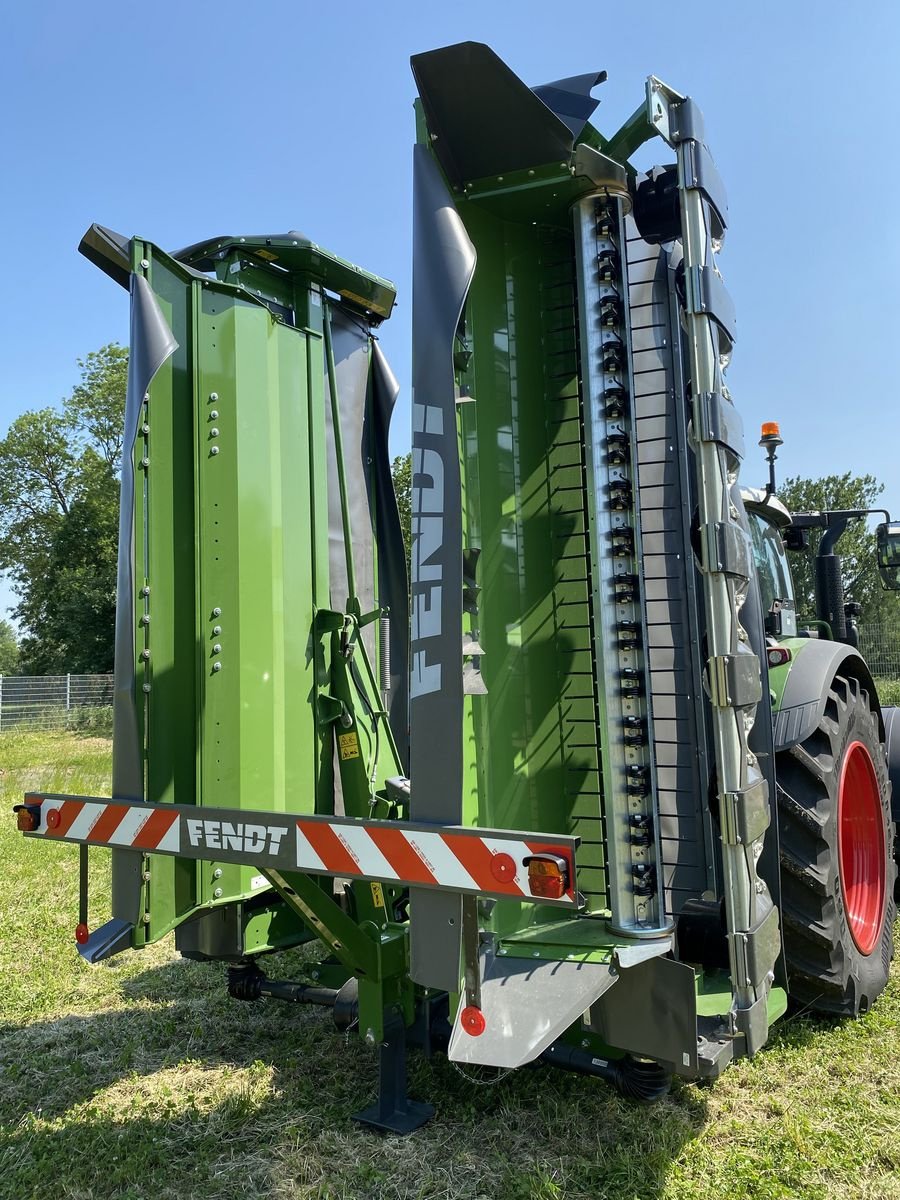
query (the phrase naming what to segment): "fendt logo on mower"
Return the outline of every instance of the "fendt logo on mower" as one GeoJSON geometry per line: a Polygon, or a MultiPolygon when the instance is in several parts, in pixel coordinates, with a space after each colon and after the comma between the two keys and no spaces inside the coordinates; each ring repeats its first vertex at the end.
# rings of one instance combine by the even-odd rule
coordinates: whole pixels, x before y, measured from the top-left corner
{"type": "Polygon", "coordinates": [[[437,439],[443,436],[443,414],[437,406],[413,403],[414,432],[412,458],[413,525],[411,643],[412,658],[411,697],[440,691],[442,685],[440,661],[428,663],[429,652],[433,660],[438,652],[434,642],[442,635],[441,620],[442,573],[440,554],[444,538],[444,466],[439,449],[420,444],[423,434],[437,439]]]}
{"type": "Polygon", "coordinates": [[[288,827],[246,823],[234,823],[217,820],[195,819],[188,818],[185,822],[191,846],[217,850],[234,851],[244,853],[278,855],[283,838],[288,832],[288,827]]]}

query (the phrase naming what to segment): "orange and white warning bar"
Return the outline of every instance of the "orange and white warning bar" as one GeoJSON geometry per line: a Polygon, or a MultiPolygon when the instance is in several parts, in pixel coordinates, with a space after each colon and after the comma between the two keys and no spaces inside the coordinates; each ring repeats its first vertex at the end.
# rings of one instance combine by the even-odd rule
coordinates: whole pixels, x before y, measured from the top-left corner
{"type": "Polygon", "coordinates": [[[349,824],[297,820],[297,866],[304,871],[350,877],[354,876],[451,890],[530,898],[526,860],[536,854],[547,852],[548,844],[538,839],[521,840],[520,836],[501,838],[446,829],[435,830],[413,829],[395,824],[363,822],[349,824]]]}
{"type": "Polygon", "coordinates": [[[176,854],[180,851],[180,817],[172,807],[120,804],[96,800],[62,799],[55,803],[49,800],[41,805],[40,822],[36,831],[48,838],[176,854]]]}
{"type": "Polygon", "coordinates": [[[576,906],[574,885],[577,838],[446,826],[424,826],[404,822],[257,812],[30,793],[18,807],[20,828],[29,836],[214,861],[233,862],[266,869],[375,880],[396,884],[499,897],[531,899],[527,863],[533,855],[556,855],[567,863],[568,889],[557,899],[542,898],[540,902],[576,906]]]}

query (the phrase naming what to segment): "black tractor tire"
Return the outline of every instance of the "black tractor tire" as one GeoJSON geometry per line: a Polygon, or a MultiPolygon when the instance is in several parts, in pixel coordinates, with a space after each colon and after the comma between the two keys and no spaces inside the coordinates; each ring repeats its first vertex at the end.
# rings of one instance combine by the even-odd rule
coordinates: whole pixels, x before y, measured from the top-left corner
{"type": "Polygon", "coordinates": [[[895,919],[893,837],[891,790],[877,713],[867,691],[856,678],[835,675],[829,688],[824,712],[815,731],[802,742],[780,753],[776,760],[781,862],[782,920],[789,993],[794,1004],[830,1015],[856,1016],[866,1012],[886,986],[893,949],[893,924],[895,919]],[[878,847],[877,815],[880,811],[883,848],[878,847]],[[843,828],[845,838],[843,871],[839,838],[843,828]]]}

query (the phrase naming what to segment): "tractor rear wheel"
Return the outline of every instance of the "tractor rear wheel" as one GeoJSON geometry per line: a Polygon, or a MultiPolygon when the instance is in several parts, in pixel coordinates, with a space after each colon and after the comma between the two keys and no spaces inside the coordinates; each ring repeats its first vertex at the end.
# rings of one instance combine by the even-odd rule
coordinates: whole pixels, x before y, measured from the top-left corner
{"type": "Polygon", "coordinates": [[[891,791],[877,717],[868,694],[856,678],[836,675],[830,686],[823,715],[815,731],[804,741],[779,754],[776,761],[780,831],[783,928],[790,997],[796,1002],[823,1013],[852,1016],[866,1012],[886,985],[893,951],[894,891],[895,868],[892,855],[891,791]]]}

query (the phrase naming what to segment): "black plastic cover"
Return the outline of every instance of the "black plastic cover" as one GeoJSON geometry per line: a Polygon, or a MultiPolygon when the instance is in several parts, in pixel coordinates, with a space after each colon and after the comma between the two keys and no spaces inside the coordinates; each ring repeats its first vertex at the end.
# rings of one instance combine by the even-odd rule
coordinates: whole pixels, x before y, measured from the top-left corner
{"type": "MultiPolygon", "coordinates": [[[[485,44],[466,41],[411,57],[411,65],[433,141],[433,149],[449,182],[454,186],[500,173],[533,167],[570,157],[574,143],[573,131],[565,121],[576,116],[569,110],[562,119],[485,44]]],[[[554,90],[550,99],[559,104],[566,85],[583,80],[585,76],[544,86],[554,90]]],[[[583,95],[576,100],[567,92],[564,108],[587,107],[583,95]]]]}

